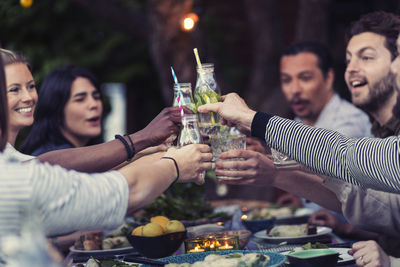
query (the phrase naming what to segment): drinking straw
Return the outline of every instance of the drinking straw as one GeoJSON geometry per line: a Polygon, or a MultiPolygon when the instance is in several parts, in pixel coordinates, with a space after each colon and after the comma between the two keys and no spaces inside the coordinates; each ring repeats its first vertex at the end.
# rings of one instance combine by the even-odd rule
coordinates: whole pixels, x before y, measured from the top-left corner
{"type": "Polygon", "coordinates": [[[202,66],[199,56],[197,48],[194,48],[193,50],[194,52],[197,64],[201,73],[203,72],[202,66]]]}
{"type": "MultiPolygon", "coordinates": [[[[200,60],[197,48],[194,48],[193,50],[195,55],[196,61],[199,68],[200,73],[200,77],[203,83],[205,83],[207,87],[211,90],[212,90],[209,86],[207,82],[205,82],[203,75],[202,76],[203,72],[202,65],[200,60]]],[[[215,124],[215,120],[212,112],[211,111],[210,115],[212,123],[213,124],[215,124]]],[[[206,94],[206,99],[207,103],[210,103],[210,100],[208,96],[206,94]]]]}
{"type": "Polygon", "coordinates": [[[185,115],[183,110],[182,103],[182,99],[183,97],[178,80],[176,75],[172,66],[171,65],[171,70],[174,81],[178,89],[178,94],[177,99],[181,116],[182,124],[184,121],[185,115]]]}

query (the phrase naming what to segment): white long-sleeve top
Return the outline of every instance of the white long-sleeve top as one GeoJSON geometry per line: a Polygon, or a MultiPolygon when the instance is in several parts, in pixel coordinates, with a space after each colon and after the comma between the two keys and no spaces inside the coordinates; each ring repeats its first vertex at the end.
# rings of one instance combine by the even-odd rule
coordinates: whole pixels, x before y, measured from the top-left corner
{"type": "Polygon", "coordinates": [[[27,208],[33,208],[40,218],[45,234],[49,236],[69,233],[77,230],[94,229],[110,229],[115,228],[122,224],[127,210],[129,190],[126,180],[120,173],[115,171],[99,174],[86,174],[43,163],[33,160],[22,164],[16,156],[0,153],[0,237],[5,235],[18,234],[20,230],[22,216],[21,211],[27,208]]]}

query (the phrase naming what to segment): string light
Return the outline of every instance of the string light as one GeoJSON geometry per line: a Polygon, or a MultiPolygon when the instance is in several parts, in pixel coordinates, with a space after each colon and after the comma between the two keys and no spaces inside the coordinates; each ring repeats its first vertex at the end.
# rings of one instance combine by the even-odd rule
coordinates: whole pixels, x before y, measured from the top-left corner
{"type": "Polygon", "coordinates": [[[28,8],[32,6],[33,2],[33,0],[20,0],[20,5],[25,8],[28,8]]]}
{"type": "Polygon", "coordinates": [[[194,30],[195,27],[199,19],[198,15],[194,13],[187,13],[183,18],[181,23],[181,27],[183,31],[190,31],[194,30]]]}

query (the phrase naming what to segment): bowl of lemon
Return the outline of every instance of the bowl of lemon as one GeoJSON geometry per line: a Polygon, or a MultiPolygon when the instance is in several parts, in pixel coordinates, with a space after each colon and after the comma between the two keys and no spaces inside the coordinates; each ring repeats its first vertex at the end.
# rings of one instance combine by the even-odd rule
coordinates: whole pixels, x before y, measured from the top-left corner
{"type": "Polygon", "coordinates": [[[136,227],[127,238],[131,245],[140,253],[144,256],[150,258],[160,258],[169,256],[176,252],[186,238],[187,232],[184,225],[179,220],[171,220],[164,216],[156,216],[151,218],[149,223],[136,227]]]}

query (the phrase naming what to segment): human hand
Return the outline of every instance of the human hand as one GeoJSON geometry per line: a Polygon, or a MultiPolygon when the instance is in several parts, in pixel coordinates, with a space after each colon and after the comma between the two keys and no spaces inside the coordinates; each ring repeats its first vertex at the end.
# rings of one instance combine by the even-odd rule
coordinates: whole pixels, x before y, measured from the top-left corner
{"type": "Polygon", "coordinates": [[[253,119],[256,112],[250,109],[241,97],[235,93],[231,93],[224,96],[222,96],[223,102],[214,103],[210,104],[206,104],[198,107],[198,111],[201,113],[214,112],[218,113],[223,119],[222,123],[231,126],[235,125],[238,129],[244,132],[250,132],[251,128],[251,124],[253,119]]]}
{"type": "Polygon", "coordinates": [[[328,210],[324,209],[322,209],[310,215],[309,222],[310,224],[318,226],[326,226],[330,228],[335,232],[338,234],[342,234],[345,235],[347,234],[347,228],[346,230],[348,224],[344,223],[341,221],[328,210]]]}
{"type": "Polygon", "coordinates": [[[266,153],[265,148],[262,143],[259,139],[251,137],[247,137],[246,140],[246,150],[250,150],[262,153],[263,154],[265,154],[266,153]]]}
{"type": "Polygon", "coordinates": [[[286,193],[278,198],[276,202],[277,202],[278,205],[290,207],[302,207],[302,203],[300,198],[292,194],[288,193],[286,193]]]}
{"type": "MultiPolygon", "coordinates": [[[[150,146],[154,146],[158,145],[162,143],[170,136],[174,134],[178,135],[180,130],[181,118],[180,112],[178,107],[169,107],[163,109],[142,131],[148,142],[150,146]]],[[[188,109],[184,107],[186,113],[192,113],[188,109]]]]}
{"type": "Polygon", "coordinates": [[[243,179],[237,180],[221,180],[220,183],[233,184],[260,185],[271,185],[273,182],[276,175],[276,170],[272,161],[261,153],[249,150],[232,150],[230,151],[224,152],[219,155],[219,159],[224,161],[216,161],[216,174],[218,175],[230,177],[240,177],[243,179]],[[245,160],[234,160],[238,158],[242,158],[245,160]],[[228,170],[230,169],[237,169],[235,170],[228,170]]]}
{"type": "Polygon", "coordinates": [[[211,169],[212,165],[211,161],[213,156],[212,157],[211,149],[208,145],[198,144],[189,145],[178,148],[173,147],[169,148],[163,157],[171,157],[175,159],[178,165],[179,171],[179,175],[178,182],[194,182],[199,185],[204,183],[204,171],[211,169]]]}
{"type": "Polygon", "coordinates": [[[350,249],[349,254],[353,256],[358,266],[378,267],[390,267],[390,258],[375,241],[371,240],[367,241],[362,241],[354,243],[351,250],[350,249]]]}

